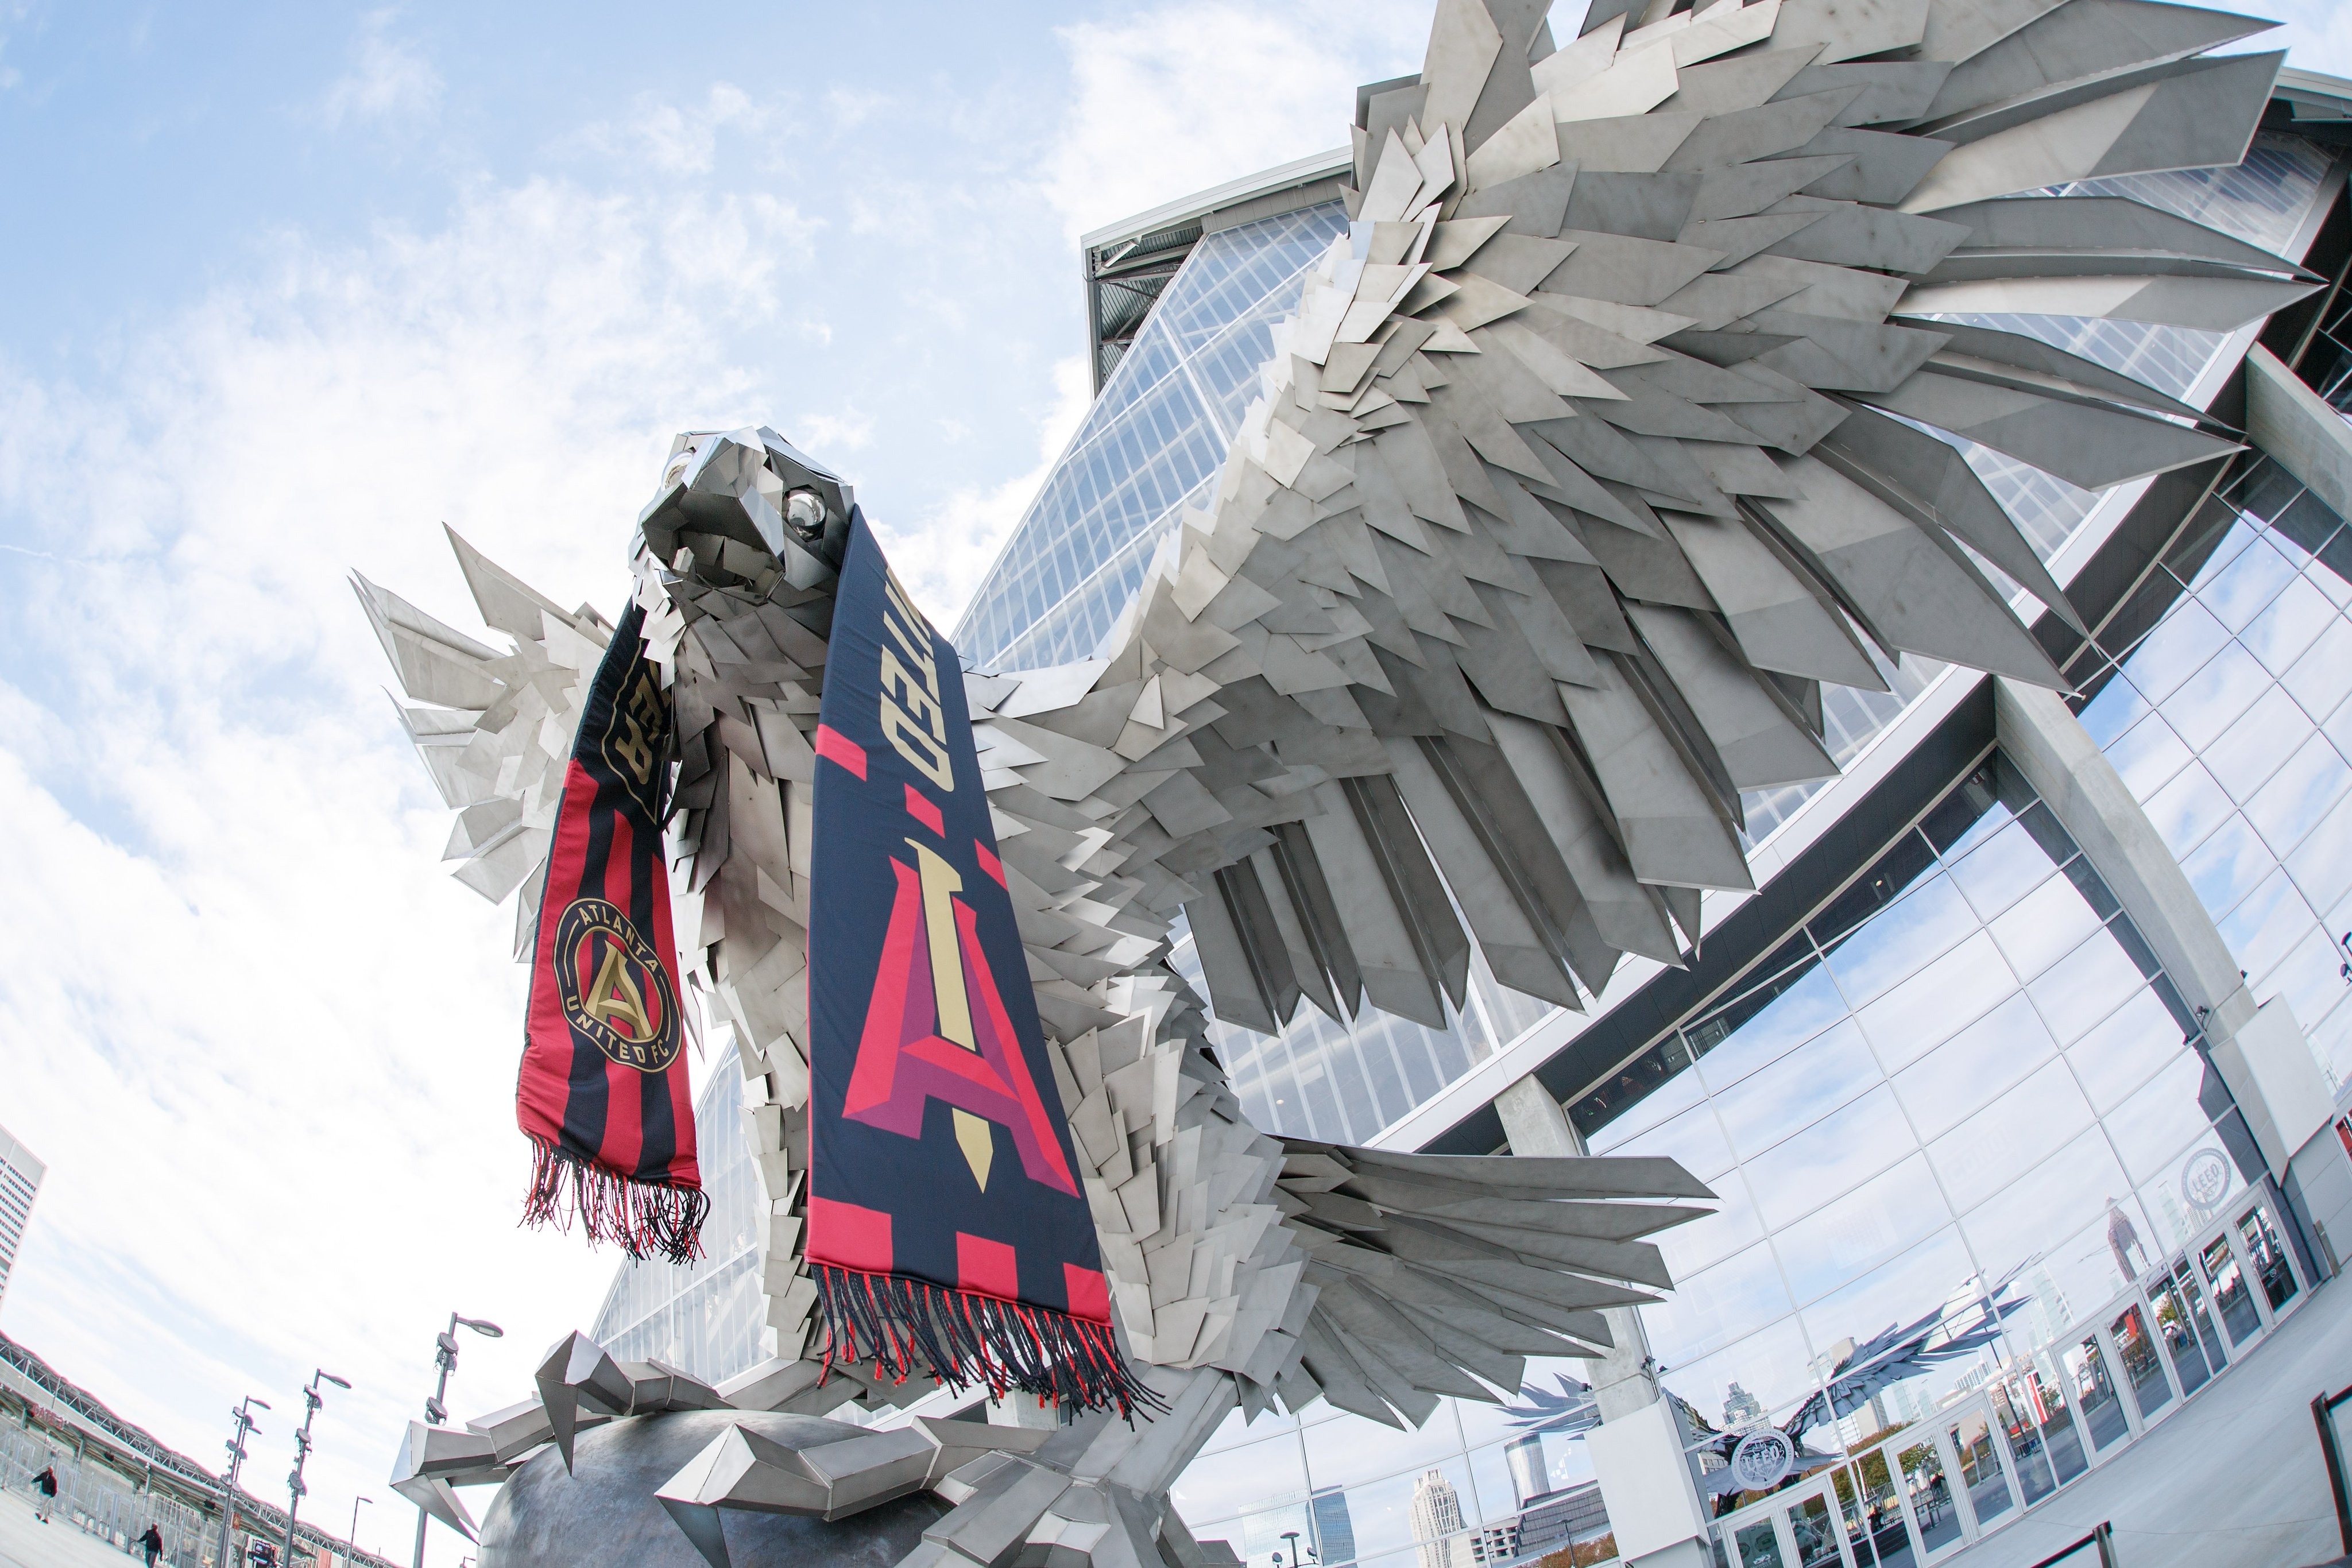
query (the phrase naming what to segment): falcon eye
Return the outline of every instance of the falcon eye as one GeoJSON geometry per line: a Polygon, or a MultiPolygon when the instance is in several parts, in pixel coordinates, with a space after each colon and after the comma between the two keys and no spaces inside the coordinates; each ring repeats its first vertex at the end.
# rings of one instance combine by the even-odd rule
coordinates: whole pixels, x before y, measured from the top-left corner
{"type": "Polygon", "coordinates": [[[804,538],[814,538],[822,533],[825,519],[825,506],[815,491],[804,487],[790,490],[785,498],[785,515],[788,521],[804,538]]]}

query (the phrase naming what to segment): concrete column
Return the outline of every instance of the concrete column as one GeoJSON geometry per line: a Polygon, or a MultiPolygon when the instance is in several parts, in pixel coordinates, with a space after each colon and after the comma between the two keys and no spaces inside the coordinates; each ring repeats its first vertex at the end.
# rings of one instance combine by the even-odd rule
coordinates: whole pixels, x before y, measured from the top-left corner
{"type": "Polygon", "coordinates": [[[2296,1153],[2331,1123],[2334,1103],[2310,1049],[2284,997],[2258,1006],[2240,974],[2236,961],[2179,864],[2123,780],[2064,702],[2054,693],[2000,678],[1995,690],[1996,732],[2002,753],[2040,795],[2122,906],[2187,1002],[2204,1019],[2210,1057],[2238,1105],[2273,1177],[2284,1179],[2296,1153]]]}
{"type": "MultiPolygon", "coordinates": [[[[1589,1375],[1601,1424],[1585,1437],[1622,1562],[1630,1568],[1698,1568],[1710,1563],[1707,1514],[1701,1504],[1673,1407],[1660,1394],[1637,1310],[1622,1306],[1603,1311],[1614,1347],[1590,1364],[1589,1375]]],[[[1514,1156],[1581,1157],[1590,1153],[1549,1091],[1531,1075],[1507,1088],[1494,1102],[1514,1156]]]]}
{"type": "Polygon", "coordinates": [[[2247,431],[2252,444],[2271,455],[2340,516],[2352,517],[2352,427],[2267,349],[2256,344],[2246,356],[2247,431]]]}

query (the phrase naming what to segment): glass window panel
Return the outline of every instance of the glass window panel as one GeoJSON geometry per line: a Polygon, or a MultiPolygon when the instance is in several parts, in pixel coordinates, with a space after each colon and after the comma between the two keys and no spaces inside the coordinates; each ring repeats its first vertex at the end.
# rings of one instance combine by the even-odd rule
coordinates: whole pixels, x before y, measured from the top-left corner
{"type": "MultiPolygon", "coordinates": [[[[1847,1016],[1846,1005],[1829,969],[1817,967],[1700,1058],[1700,1078],[1717,1092],[1767,1064],[1847,1016]]],[[[1702,1030],[1696,1025],[1687,1032],[1697,1035],[1702,1030]]]]}
{"type": "Polygon", "coordinates": [[[2170,1405],[2173,1394],[2158,1349],[2156,1336],[2148,1330],[2147,1315],[2138,1304],[2129,1304],[2107,1325],[2132,1398],[2143,1420],[2151,1419],[2170,1405]]]}
{"type": "MultiPolygon", "coordinates": [[[[1671,1121],[1680,1127],[1694,1107],[1704,1106],[1705,1087],[1698,1074],[1685,1071],[1671,1078],[1590,1136],[1589,1145],[1592,1153],[1631,1152],[1633,1142],[1664,1127],[1671,1121]]],[[[1689,1144],[1690,1130],[1666,1134],[1664,1145],[1653,1139],[1644,1143],[1643,1153],[1663,1152],[1664,1146],[1691,1146],[1696,1154],[1699,1145],[1689,1144]]],[[[1714,1167],[1719,1170],[1728,1166],[1729,1156],[1727,1146],[1723,1149],[1723,1164],[1714,1167]]],[[[1721,1145],[1721,1134],[1718,1127],[1711,1132],[1713,1143],[1721,1145]]]]}
{"type": "MultiPolygon", "coordinates": [[[[1347,1487],[1346,1495],[1358,1552],[1365,1559],[1384,1552],[1420,1545],[1424,1537],[1414,1518],[1416,1491],[1426,1491],[1442,1519],[1448,1488],[1455,1509],[1471,1490],[1467,1463],[1459,1454],[1411,1472],[1347,1487]]],[[[1473,1568],[1466,1541],[1447,1552],[1445,1562],[1433,1568],[1473,1568]]]]}
{"type": "Polygon", "coordinates": [[[2325,818],[2330,807],[2352,789],[2352,768],[2324,736],[2311,735],[2258,791],[2246,800],[2245,814],[2274,853],[2284,855],[2297,844],[2325,818]]]}
{"type": "Polygon", "coordinates": [[[2086,1336],[2061,1351],[2061,1360],[2067,1385],[2082,1415],[2083,1432],[2094,1450],[2103,1452],[2128,1435],[2128,1420],[2105,1350],[2095,1334],[2086,1336]]]}
{"type": "Polygon", "coordinates": [[[2207,664],[2229,641],[2228,630],[2192,598],[2180,601],[2128,657],[2130,681],[2150,703],[2161,705],[2207,664]]]}
{"type": "Polygon", "coordinates": [[[2259,1204],[2242,1214],[2237,1227],[2242,1250],[2273,1312],[2281,1309],[2299,1292],[2299,1281],[2267,1207],[2259,1204]]]}
{"type": "Polygon", "coordinates": [[[1931,1441],[1924,1441],[1895,1450],[1904,1491],[1918,1528],[1922,1548],[1930,1555],[1956,1542],[1961,1536],[1962,1527],[1937,1447],[1931,1441]]]}
{"type": "Polygon", "coordinates": [[[1835,1568],[1843,1562],[1839,1542],[1840,1531],[1824,1496],[1817,1492],[1795,1503],[1787,1512],[1796,1552],[1796,1568],[1835,1568]]]}
{"type": "MultiPolygon", "coordinates": [[[[1612,1124],[1590,1145],[1594,1154],[1666,1155],[1677,1159],[1701,1181],[1709,1182],[1730,1168],[1736,1158],[1714,1108],[1703,1100],[1693,1108],[1641,1135],[1612,1141],[1618,1124],[1612,1124]]],[[[1672,1092],[1678,1084],[1696,1082],[1692,1074],[1685,1073],[1652,1096],[1654,1100],[1672,1092]]],[[[1645,1109],[1649,1102],[1643,1101],[1635,1110],[1645,1109]]]]}
{"type": "Polygon", "coordinates": [[[2147,983],[2137,966],[2112,937],[2103,933],[2093,936],[2027,988],[2052,1035],[2063,1044],[2069,1043],[2109,1015],[2127,996],[2147,983]]]}
{"type": "Polygon", "coordinates": [[[2268,670],[2282,674],[2295,663],[2327,628],[2338,621],[2336,606],[2306,578],[2299,576],[2284,587],[2276,600],[2242,633],[2242,640],[2268,670]]]}
{"type": "Polygon", "coordinates": [[[1842,1024],[1729,1089],[1717,1091],[1714,1101],[1734,1149],[1748,1158],[1804,1129],[1881,1080],[1876,1062],[1858,1029],[1851,1022],[1842,1024]]]}
{"type": "Polygon", "coordinates": [[[1768,1225],[1783,1225],[1853,1188],[1916,1148],[1918,1144],[1890,1088],[1883,1084],[1849,1105],[1746,1164],[1745,1172],[1768,1225]]]}
{"type": "Polygon", "coordinates": [[[2114,746],[2120,737],[2132,729],[2154,709],[2127,677],[2110,680],[2078,716],[2087,732],[2103,749],[2114,746]]]}
{"type": "MultiPolygon", "coordinates": [[[[1400,1431],[1359,1416],[1342,1414],[1333,1420],[1303,1426],[1307,1469],[1317,1490],[1335,1485],[1352,1488],[1359,1483],[1407,1473],[1418,1474],[1448,1457],[1458,1458],[1464,1449],[1459,1427],[1448,1405],[1444,1405],[1424,1427],[1400,1431]]],[[[1376,1549],[1360,1536],[1360,1549],[1376,1549]]]]}
{"type": "Polygon", "coordinates": [[[2218,572],[2209,567],[2197,584],[2197,600],[2233,632],[2249,625],[2297,575],[2297,569],[2266,538],[2251,538],[2218,572]]]}
{"type": "Polygon", "coordinates": [[[1969,1375],[1982,1357],[1959,1357],[1924,1365],[1913,1377],[1883,1387],[1856,1406],[1853,1393],[1838,1388],[1835,1370],[1843,1355],[1857,1344],[1898,1325],[1907,1326],[1933,1317],[1941,1309],[1961,1332],[1984,1315],[1972,1262],[1956,1228],[1948,1226],[1900,1256],[1803,1310],[1800,1315],[1812,1343],[1822,1349],[1825,1376],[1840,1417],[1852,1416],[1856,1442],[1866,1442],[1873,1432],[1906,1422],[1914,1408],[1934,1406],[1969,1375]]]}
{"type": "Polygon", "coordinates": [[[1990,1422],[1981,1410],[1970,1410],[1946,1427],[1946,1433],[1958,1459],[1959,1478],[1979,1528],[1994,1523],[2014,1506],[2014,1500],[1995,1448],[1990,1422]]]}
{"type": "Polygon", "coordinates": [[[1979,931],[1876,1001],[1859,1010],[1859,1019],[1887,1071],[1900,1071],[2016,991],[2019,984],[1989,932],[1979,931]]]}
{"type": "Polygon", "coordinates": [[[2172,1281],[2187,1310],[2189,1322],[2210,1365],[2217,1374],[2228,1364],[2228,1350],[2215,1328],[2201,1277],[2190,1259],[2184,1257],[2175,1260],[2172,1281]]]}
{"type": "Polygon", "coordinates": [[[2327,932],[2314,924],[2294,948],[2271,969],[2257,974],[2252,986],[2259,996],[2273,993],[2287,999],[2297,1019],[2313,1019],[2305,1035],[2324,1070],[2327,1059],[2320,1048],[2319,1022],[2347,998],[2347,981],[2341,971],[2346,956],[2327,932]]]}
{"type": "Polygon", "coordinates": [[[2157,1276],[2144,1288],[2152,1312],[2156,1343],[2167,1356],[2182,1395],[2195,1394],[2212,1375],[2189,1320],[2189,1307],[2168,1276],[2157,1276]]]}
{"type": "Polygon", "coordinates": [[[2000,1278],[2049,1249],[2053,1239],[2074,1234],[2104,1218],[2108,1203],[2129,1201],[2133,1188],[2104,1134],[2095,1127],[2082,1134],[2041,1166],[2019,1173],[2019,1178],[1961,1220],[1979,1264],[1992,1278],[2000,1278]]]}
{"type": "Polygon", "coordinates": [[[2352,695],[2352,622],[2339,617],[2326,627],[2311,647],[2286,671],[2281,682],[2315,722],[2323,722],[2339,709],[2347,695],[2352,695]]]}
{"type": "Polygon", "coordinates": [[[2200,764],[2191,763],[2153,796],[2141,802],[2151,821],[2176,858],[2188,856],[2231,813],[2233,803],[2200,764]]]}
{"type": "MultiPolygon", "coordinates": [[[[2338,800],[2312,832],[2285,857],[2299,887],[2313,908],[2332,910],[2352,894],[2352,795],[2338,800]]],[[[2327,923],[2329,931],[2341,935],[2347,923],[2332,915],[2327,923]]]]}
{"type": "Polygon", "coordinates": [[[1994,1424],[2006,1445],[2014,1477],[2025,1505],[2030,1507],[2055,1490],[2056,1479],[2024,1377],[1994,1380],[1988,1387],[1994,1424]]]}
{"type": "Polygon", "coordinates": [[[1921,1138],[1932,1140],[2031,1073],[2057,1050],[2029,998],[2017,994],[1894,1079],[1895,1090],[1921,1138]]]}
{"type": "Polygon", "coordinates": [[[2221,936],[2258,988],[2265,988],[2269,974],[2303,936],[2316,926],[2316,919],[2284,869],[2271,871],[2227,916],[2216,922],[2221,936]]]}
{"type": "Polygon", "coordinates": [[[1780,1551],[1778,1535],[1772,1518],[1769,1515],[1738,1527],[1734,1532],[1734,1543],[1738,1568],[1787,1568],[1780,1551]]]}
{"type": "Polygon", "coordinates": [[[2170,1065],[2105,1116],[2104,1124],[2126,1167],[2137,1181],[2145,1181],[2176,1163],[2185,1145],[2210,1131],[2210,1124],[2198,1100],[2206,1075],[2203,1061],[2194,1051],[2183,1050],[2170,1065]]]}
{"type": "Polygon", "coordinates": [[[1929,1146],[1929,1153],[1951,1204],[1963,1214],[2014,1180],[2095,1121],[2090,1107],[2063,1061],[2053,1061],[1929,1146]]]}
{"type": "Polygon", "coordinates": [[[2156,1223],[2156,1245],[2167,1251],[2188,1245],[2245,1186],[2243,1175],[2216,1134],[2209,1132],[2158,1167],[2157,1174],[2142,1184],[2138,1191],[2147,1212],[2156,1223]]]}
{"type": "Polygon", "coordinates": [[[1748,1425],[1747,1401],[1752,1399],[1769,1413],[1785,1410],[1817,1390],[1811,1353],[1793,1316],[1694,1364],[1678,1367],[1668,1364],[1661,1381],[1722,1431],[1748,1425]]]}
{"type": "Polygon", "coordinates": [[[1869,1270],[1918,1239],[1950,1222],[1950,1211],[1934,1180],[1925,1155],[1916,1155],[1774,1236],[1773,1244],[1795,1297],[1801,1304],[1816,1300],[1869,1270]]]}
{"type": "Polygon", "coordinates": [[[2219,919],[2237,905],[2276,865],[2275,858],[2243,816],[2234,814],[2221,823],[2199,849],[2181,859],[2181,867],[2206,908],[2219,919]]]}
{"type": "Polygon", "coordinates": [[[1857,1008],[1906,981],[1978,927],[1978,920],[1948,875],[1938,875],[1918,886],[1842,943],[1826,959],[1847,998],[1857,1008]]]}
{"type": "MultiPolygon", "coordinates": [[[[2103,749],[2136,800],[2146,800],[2169,782],[2190,759],[2193,754],[2159,716],[2151,714],[2103,749]]],[[[2112,681],[2106,690],[2129,689],[2127,681],[2112,681]]]]}
{"type": "Polygon", "coordinates": [[[1949,874],[1980,918],[1990,921],[2049,878],[2053,869],[2050,857],[2021,823],[2014,822],[1949,865],[1949,874]]]}
{"type": "Polygon", "coordinates": [[[1654,1238],[1673,1278],[1679,1280],[1714,1263],[1764,1236],[1763,1222],[1757,1211],[1744,1175],[1735,1169],[1708,1181],[1722,1201],[1712,1215],[1674,1228],[1654,1238]]]}
{"type": "Polygon", "coordinates": [[[2095,1110],[2103,1114],[2122,1102],[2185,1049],[2179,1028],[2153,992],[2143,988],[2070,1048],[2068,1061],[2095,1110]]]}
{"type": "Polygon", "coordinates": [[[1991,932],[2015,975],[2030,981],[2075,947],[2101,921],[2069,878],[2053,877],[1991,924],[1991,932]]]}
{"type": "Polygon", "coordinates": [[[1298,1436],[1292,1430],[1201,1456],[1186,1468],[1171,1489],[1171,1500],[1190,1526],[1233,1519],[1304,1499],[1309,1490],[1298,1436]]]}
{"type": "Polygon", "coordinates": [[[2238,694],[2248,701],[2242,716],[2214,743],[2201,749],[2206,767],[2235,800],[2248,800],[2314,732],[2313,722],[2284,690],[2265,681],[2263,690],[2238,694]]]}
{"type": "Polygon", "coordinates": [[[1726,1261],[1696,1275],[1677,1278],[1677,1288],[1664,1304],[1643,1308],[1643,1320],[1657,1358],[1670,1364],[1694,1361],[1789,1313],[1791,1305],[1770,1248],[1758,1245],[1726,1261]]]}

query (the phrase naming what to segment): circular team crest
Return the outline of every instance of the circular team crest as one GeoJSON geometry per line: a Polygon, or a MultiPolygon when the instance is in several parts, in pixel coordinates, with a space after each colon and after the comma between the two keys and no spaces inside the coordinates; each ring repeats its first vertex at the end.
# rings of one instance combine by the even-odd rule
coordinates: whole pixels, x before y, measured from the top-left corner
{"type": "Polygon", "coordinates": [[[677,1003],[668,974],[652,947],[622,909],[604,899],[576,899],[562,914],[557,932],[554,972],[564,1013],[576,1036],[587,1039],[616,1064],[650,1073],[667,1070],[677,1058],[681,1039],[677,1003]]]}
{"type": "Polygon", "coordinates": [[[1796,1447],[1784,1433],[1769,1427],[1751,1433],[1741,1439],[1732,1453],[1728,1465],[1744,1490],[1766,1490],[1779,1484],[1793,1469],[1796,1447]]]}
{"type": "Polygon", "coordinates": [[[2229,1166],[2221,1153],[2209,1147],[2191,1155],[2183,1167],[2180,1184],[2183,1196],[2192,1208],[2202,1214],[2216,1208],[2226,1195],[2230,1183],[2229,1166]]]}

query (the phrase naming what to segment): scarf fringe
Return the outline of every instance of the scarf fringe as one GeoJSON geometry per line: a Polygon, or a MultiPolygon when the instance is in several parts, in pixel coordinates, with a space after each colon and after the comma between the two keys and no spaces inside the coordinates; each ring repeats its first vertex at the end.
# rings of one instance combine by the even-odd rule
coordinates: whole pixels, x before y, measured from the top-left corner
{"type": "Polygon", "coordinates": [[[710,1205],[707,1194],[699,1189],[625,1176],[551,1143],[533,1138],[534,1164],[522,1223],[568,1231],[576,1216],[590,1243],[616,1242],[632,1260],[658,1259],[684,1266],[703,1255],[698,1234],[710,1205]]]}
{"type": "Polygon", "coordinates": [[[811,1265],[826,1335],[822,1360],[828,1370],[836,1358],[853,1364],[872,1359],[875,1377],[902,1384],[919,1372],[958,1389],[982,1385],[995,1399],[1015,1391],[1083,1413],[1094,1409],[1114,1410],[1131,1425],[1139,1410],[1150,1416],[1166,1412],[1167,1403],[1139,1379],[1118,1347],[1111,1328],[1068,1314],[895,1276],[824,1265],[811,1265]]]}

